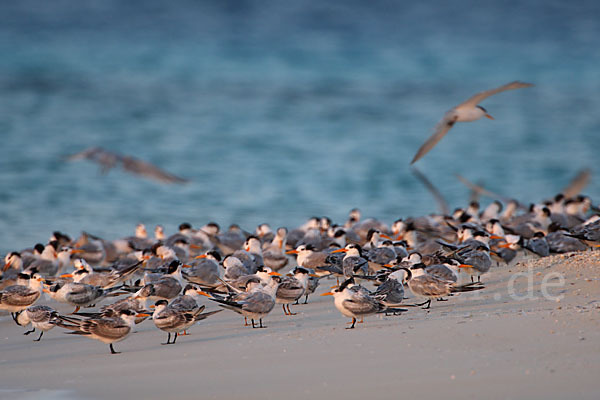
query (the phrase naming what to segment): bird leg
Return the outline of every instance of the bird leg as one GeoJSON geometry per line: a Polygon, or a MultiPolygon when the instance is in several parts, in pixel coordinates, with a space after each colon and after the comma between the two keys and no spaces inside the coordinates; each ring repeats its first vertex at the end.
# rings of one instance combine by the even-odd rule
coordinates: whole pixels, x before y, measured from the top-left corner
{"type": "Polygon", "coordinates": [[[120,352],[116,352],[113,347],[113,346],[112,342],[109,346],[110,350],[111,350],[111,354],[120,354],[120,352]]]}
{"type": "Polygon", "coordinates": [[[287,305],[288,315],[292,316],[290,315],[295,315],[298,313],[292,313],[290,309],[290,305],[289,304],[287,305]]]}
{"type": "Polygon", "coordinates": [[[430,299],[426,302],[427,304],[427,306],[422,309],[430,309],[431,301],[431,299],[430,299]]]}
{"type": "Polygon", "coordinates": [[[422,303],[418,303],[414,305],[416,306],[422,306],[428,303],[429,302],[431,301],[429,300],[422,303]]]}
{"type": "Polygon", "coordinates": [[[265,325],[263,325],[262,320],[262,318],[259,319],[260,324],[259,328],[267,328],[267,326],[265,325]]]}
{"type": "Polygon", "coordinates": [[[178,334],[179,333],[175,332],[174,338],[172,343],[170,344],[175,344],[175,342],[178,336],[178,334]]]}
{"type": "Polygon", "coordinates": [[[283,312],[284,310],[284,315],[286,315],[287,317],[288,313],[285,307],[285,304],[282,304],[283,312]]]}
{"type": "Polygon", "coordinates": [[[166,345],[171,344],[170,342],[171,334],[172,333],[168,332],[168,339],[166,343],[161,343],[161,345],[166,345]]]}
{"type": "Polygon", "coordinates": [[[179,335],[184,336],[190,335],[189,334],[185,329],[182,334],[179,335]]]}
{"type": "Polygon", "coordinates": [[[76,306],[75,310],[71,313],[69,314],[71,315],[76,313],[80,310],[80,306],[76,306]]]}
{"type": "Polygon", "coordinates": [[[361,316],[361,320],[357,322],[360,323],[364,323],[364,316],[361,316]]]}
{"type": "Polygon", "coordinates": [[[44,332],[45,331],[41,331],[41,332],[38,338],[33,341],[35,341],[39,342],[41,339],[44,332]]]}
{"type": "Polygon", "coordinates": [[[252,324],[252,328],[255,328],[255,324],[254,319],[251,319],[252,324]]]}
{"type": "Polygon", "coordinates": [[[34,332],[35,332],[35,328],[34,328],[31,330],[23,333],[23,335],[28,335],[34,332]]]}
{"type": "Polygon", "coordinates": [[[299,303],[299,299],[296,299],[295,303],[294,304],[294,305],[298,305],[299,303]]]}
{"type": "Polygon", "coordinates": [[[347,329],[353,329],[355,328],[356,318],[353,317],[352,320],[352,324],[351,326],[346,328],[347,329]]]}
{"type": "Polygon", "coordinates": [[[305,297],[305,300],[303,304],[307,304],[308,300],[308,293],[305,297]]]}
{"type": "Polygon", "coordinates": [[[244,326],[248,326],[251,324],[248,324],[246,315],[244,318],[245,321],[244,326]]]}

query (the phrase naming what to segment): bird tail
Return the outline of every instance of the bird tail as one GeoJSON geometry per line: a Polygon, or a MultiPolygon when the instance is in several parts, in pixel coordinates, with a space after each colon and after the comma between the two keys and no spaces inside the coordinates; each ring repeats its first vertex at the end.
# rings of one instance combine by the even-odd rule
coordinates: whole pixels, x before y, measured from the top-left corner
{"type": "Polygon", "coordinates": [[[195,319],[196,321],[200,321],[205,319],[212,315],[216,314],[224,310],[221,309],[219,310],[217,310],[199,314],[195,316],[195,319]]]}

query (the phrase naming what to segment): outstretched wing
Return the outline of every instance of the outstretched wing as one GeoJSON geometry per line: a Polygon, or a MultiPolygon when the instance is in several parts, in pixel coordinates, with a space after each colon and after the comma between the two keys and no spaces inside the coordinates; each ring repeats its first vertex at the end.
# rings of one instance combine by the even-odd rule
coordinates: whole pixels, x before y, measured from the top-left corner
{"type": "Polygon", "coordinates": [[[522,88],[534,86],[532,84],[519,81],[514,81],[497,88],[484,91],[478,93],[456,107],[469,106],[476,106],[480,102],[485,99],[491,96],[504,91],[522,88]]]}
{"type": "Polygon", "coordinates": [[[450,213],[448,204],[444,197],[428,178],[415,167],[413,167],[412,172],[423,184],[429,191],[433,196],[438,204],[439,207],[442,214],[447,215],[450,213]]]}
{"type": "Polygon", "coordinates": [[[128,156],[122,156],[122,166],[126,171],[140,175],[165,183],[186,183],[188,180],[169,173],[147,162],[128,156]]]}
{"type": "Polygon", "coordinates": [[[588,167],[578,173],[569,184],[566,188],[562,190],[563,195],[567,198],[572,198],[578,195],[588,183],[590,179],[591,175],[591,171],[588,167]]]}
{"type": "Polygon", "coordinates": [[[421,158],[433,148],[446,134],[450,130],[457,120],[458,116],[453,109],[445,114],[444,118],[437,124],[432,135],[428,139],[419,149],[416,154],[413,158],[410,164],[412,165],[421,158]]]}
{"type": "Polygon", "coordinates": [[[149,163],[130,156],[123,156],[106,150],[100,147],[91,147],[80,152],[66,157],[66,160],[71,161],[85,159],[98,163],[101,167],[101,172],[105,173],[119,163],[121,163],[124,170],[136,174],[165,183],[186,183],[188,180],[169,173],[149,163]]]}

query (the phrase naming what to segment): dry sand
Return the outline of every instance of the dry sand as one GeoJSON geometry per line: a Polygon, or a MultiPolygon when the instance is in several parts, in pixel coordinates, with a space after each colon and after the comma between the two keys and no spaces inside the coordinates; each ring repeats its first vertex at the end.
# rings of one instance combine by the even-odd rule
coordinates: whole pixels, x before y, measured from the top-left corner
{"type": "MultiPolygon", "coordinates": [[[[180,336],[176,345],[160,346],[167,336],[148,321],[138,326],[138,332],[114,346],[121,355],[110,355],[108,345],[89,339],[67,335],[59,328],[46,333],[41,342],[32,342],[36,334],[25,337],[7,314],[0,315],[0,398],[21,399],[49,398],[54,399],[138,398],[149,399],[319,399],[388,398],[537,399],[598,399],[600,394],[600,251],[550,257],[497,268],[483,278],[487,288],[481,292],[460,294],[445,302],[433,302],[431,312],[416,308],[401,316],[372,316],[353,330],[344,330],[347,321],[334,307],[331,297],[312,296],[308,305],[293,306],[298,315],[286,318],[279,306],[266,318],[267,330],[242,327],[242,318],[227,310],[192,328],[189,336],[180,336]],[[543,296],[543,279],[554,286],[546,288],[550,296],[561,296],[560,300],[543,296]],[[511,296],[508,283],[519,273],[514,285],[517,296],[511,296]]],[[[332,281],[327,281],[317,291],[321,294],[332,281]]],[[[206,299],[207,309],[216,309],[215,305],[206,299]]],[[[70,312],[71,308],[59,307],[61,311],[70,312]]]]}

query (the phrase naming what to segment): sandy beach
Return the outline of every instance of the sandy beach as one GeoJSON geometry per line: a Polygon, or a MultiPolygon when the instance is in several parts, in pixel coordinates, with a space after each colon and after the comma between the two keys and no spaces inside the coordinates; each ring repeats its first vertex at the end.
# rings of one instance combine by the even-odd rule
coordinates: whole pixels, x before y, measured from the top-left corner
{"type": "MultiPolygon", "coordinates": [[[[445,302],[434,302],[430,311],[412,308],[402,316],[373,316],[353,330],[343,329],[348,321],[334,307],[331,297],[312,296],[307,305],[294,306],[297,316],[286,317],[278,306],[266,319],[267,329],[253,329],[242,326],[242,319],[232,312],[224,311],[192,328],[189,336],[181,336],[174,346],[160,346],[167,336],[148,321],[137,326],[137,332],[114,346],[121,355],[110,355],[108,346],[96,341],[68,335],[59,327],[47,332],[39,343],[22,334],[24,330],[3,313],[0,322],[0,398],[23,399],[45,398],[80,399],[120,398],[171,399],[211,398],[218,399],[237,399],[376,398],[467,398],[530,399],[597,398],[600,387],[600,252],[583,252],[521,262],[510,267],[497,267],[485,276],[486,289],[475,293],[463,293],[445,302]]],[[[316,293],[325,292],[330,281],[326,281],[316,293]]],[[[206,299],[207,309],[217,309],[216,305],[206,299]]],[[[67,307],[57,307],[62,312],[72,311],[67,307]]]]}

